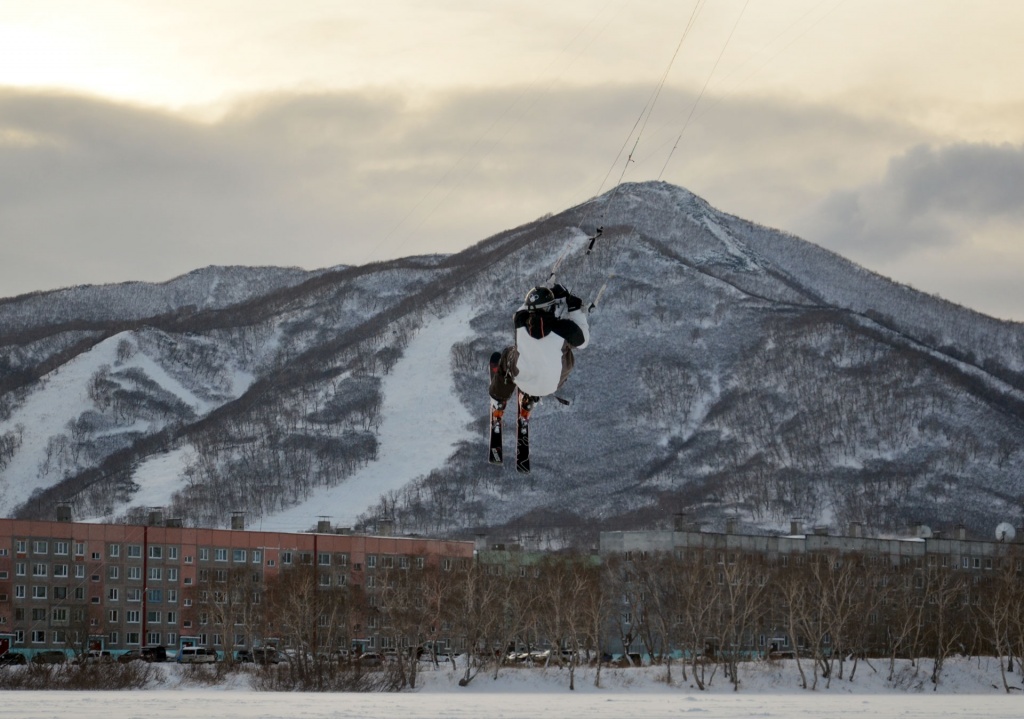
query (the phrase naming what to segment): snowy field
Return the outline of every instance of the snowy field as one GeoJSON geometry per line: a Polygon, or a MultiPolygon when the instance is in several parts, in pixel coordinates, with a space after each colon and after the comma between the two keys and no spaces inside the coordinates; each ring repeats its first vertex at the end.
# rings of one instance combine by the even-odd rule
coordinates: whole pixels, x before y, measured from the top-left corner
{"type": "Polygon", "coordinates": [[[435,717],[503,719],[508,718],[585,717],[589,719],[696,717],[703,719],[763,718],[816,719],[839,717],[869,717],[873,719],[959,718],[1018,719],[1024,715],[1021,674],[1008,675],[1009,684],[1017,689],[1010,695],[1004,693],[998,664],[993,659],[951,660],[936,691],[928,680],[931,664],[926,659],[916,671],[906,663],[899,668],[896,686],[886,681],[885,664],[859,665],[855,681],[834,680],[828,689],[821,683],[816,691],[800,689],[792,663],[756,663],[741,670],[741,690],[735,693],[719,673],[708,691],[700,691],[683,681],[676,668],[672,685],[666,684],[664,668],[602,670],[602,688],[595,688],[593,669],[577,671],[576,691],[569,691],[567,670],[520,669],[502,670],[497,679],[480,673],[466,689],[456,686],[461,672],[443,670],[421,672],[418,690],[399,693],[272,693],[252,691],[245,673],[232,674],[223,686],[192,686],[181,679],[175,665],[160,665],[164,678],[153,689],[118,692],[3,692],[2,716],[23,719],[50,719],[73,716],[77,719],[122,719],[215,717],[219,719],[325,718],[408,719],[435,717]]]}
{"type": "Polygon", "coordinates": [[[818,719],[838,717],[869,717],[873,719],[913,719],[960,718],[1019,719],[1024,713],[1024,701],[1021,697],[933,696],[840,696],[755,694],[723,695],[675,695],[623,692],[572,695],[535,693],[437,694],[278,694],[165,690],[124,693],[112,692],[4,692],[3,716],[21,719],[190,719],[195,716],[222,719],[394,719],[447,718],[485,719],[578,717],[592,719],[695,717],[702,719],[818,719]]]}

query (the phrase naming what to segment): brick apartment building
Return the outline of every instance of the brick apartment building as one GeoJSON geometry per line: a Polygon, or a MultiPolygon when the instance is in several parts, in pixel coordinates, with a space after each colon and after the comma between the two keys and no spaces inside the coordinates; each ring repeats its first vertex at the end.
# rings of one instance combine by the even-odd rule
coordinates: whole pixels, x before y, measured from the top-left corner
{"type": "MultiPolygon", "coordinates": [[[[101,648],[117,652],[147,645],[238,647],[246,638],[236,635],[225,641],[221,633],[233,629],[213,626],[204,610],[206,588],[243,569],[251,579],[250,591],[256,593],[293,564],[314,566],[319,587],[373,587],[376,568],[442,566],[473,557],[474,543],[405,537],[357,535],[333,529],[322,521],[316,533],[291,533],[244,530],[240,515],[233,518],[231,530],[186,528],[153,512],[147,525],[73,523],[66,511],[62,521],[0,519],[0,655],[9,649],[30,655],[45,649],[101,648]]],[[[367,649],[381,646],[368,628],[357,627],[364,632],[360,640],[367,649]]]]}

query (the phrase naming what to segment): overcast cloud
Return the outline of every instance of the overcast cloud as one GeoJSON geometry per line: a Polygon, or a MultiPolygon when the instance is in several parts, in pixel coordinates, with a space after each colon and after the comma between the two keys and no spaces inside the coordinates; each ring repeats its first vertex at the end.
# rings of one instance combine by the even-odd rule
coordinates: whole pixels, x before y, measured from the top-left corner
{"type": "Polygon", "coordinates": [[[803,222],[804,234],[842,254],[867,260],[900,258],[919,250],[969,244],[973,231],[1007,222],[1022,222],[1024,216],[1024,147],[1008,145],[957,144],[946,147],[917,146],[891,160],[883,178],[856,188],[834,192],[803,222]]]}
{"type": "MultiPolygon", "coordinates": [[[[390,90],[255,95],[238,102],[214,122],[171,112],[67,93],[13,90],[0,91],[0,297],[78,284],[133,280],[162,281],[209,264],[281,265],[314,268],[369,262],[427,252],[455,252],[499,231],[566,209],[614,186],[620,172],[613,155],[629,134],[650,87],[620,85],[533,90],[517,88],[436,92],[428,103],[390,90]]],[[[1024,216],[1024,147],[963,142],[946,145],[910,124],[821,104],[776,99],[724,98],[704,104],[680,138],[679,121],[697,101],[694,94],[667,89],[633,156],[625,181],[659,177],[691,189],[724,211],[798,234],[879,272],[1001,318],[1024,318],[1024,291],[1014,269],[1024,265],[1019,229],[1024,216]]]]}

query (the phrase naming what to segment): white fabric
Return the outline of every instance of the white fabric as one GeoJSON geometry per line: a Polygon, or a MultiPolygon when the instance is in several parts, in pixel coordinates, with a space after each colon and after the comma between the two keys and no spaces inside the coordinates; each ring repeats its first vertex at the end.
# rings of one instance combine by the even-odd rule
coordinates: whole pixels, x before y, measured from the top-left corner
{"type": "MultiPolygon", "coordinates": [[[[519,354],[517,362],[518,374],[515,378],[516,385],[525,393],[539,397],[550,395],[557,390],[562,370],[562,351],[565,341],[562,337],[552,332],[540,340],[532,337],[524,326],[517,329],[516,343],[519,354]]],[[[581,309],[568,313],[566,318],[576,323],[583,332],[584,341],[578,348],[585,348],[589,342],[589,328],[586,315],[581,309]]]]}

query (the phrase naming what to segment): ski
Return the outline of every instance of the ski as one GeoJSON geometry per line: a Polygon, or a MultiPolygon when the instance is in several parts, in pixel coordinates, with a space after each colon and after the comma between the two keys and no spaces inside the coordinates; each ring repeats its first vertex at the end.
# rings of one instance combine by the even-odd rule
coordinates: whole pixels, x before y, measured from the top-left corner
{"type": "Polygon", "coordinates": [[[530,473],[529,445],[529,416],[534,404],[535,399],[519,390],[518,398],[517,434],[516,455],[516,470],[521,473],[530,473]]]}
{"type": "MultiPolygon", "coordinates": [[[[502,419],[505,404],[492,399],[490,401],[489,440],[488,463],[499,465],[503,464],[502,419]]],[[[489,381],[497,371],[500,354],[496,352],[491,356],[489,371],[489,381]]]]}
{"type": "Polygon", "coordinates": [[[498,407],[496,402],[492,400],[491,405],[489,429],[489,444],[488,461],[492,464],[500,465],[503,463],[502,418],[503,412],[502,408],[498,407]]]}

